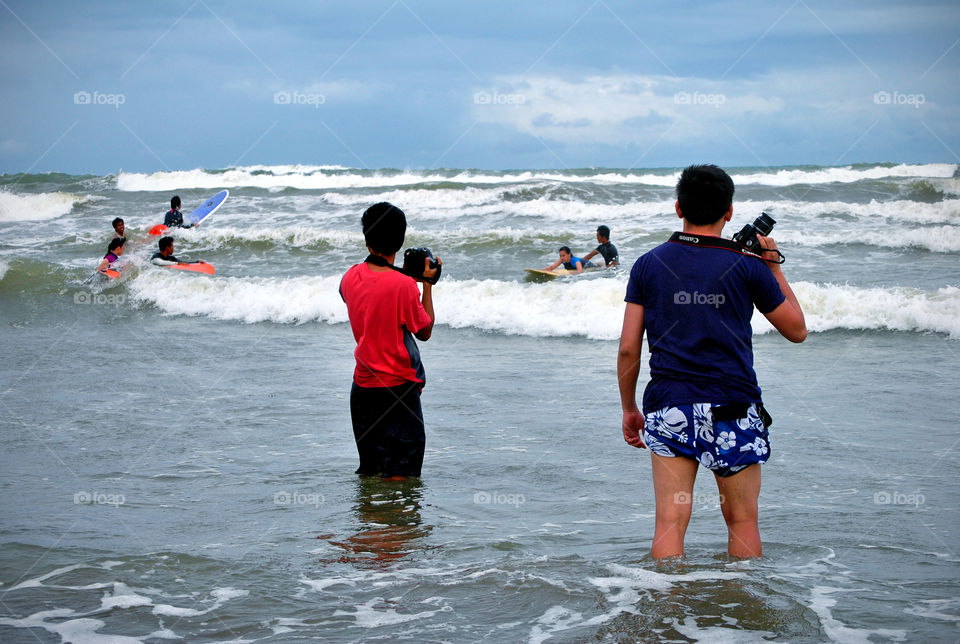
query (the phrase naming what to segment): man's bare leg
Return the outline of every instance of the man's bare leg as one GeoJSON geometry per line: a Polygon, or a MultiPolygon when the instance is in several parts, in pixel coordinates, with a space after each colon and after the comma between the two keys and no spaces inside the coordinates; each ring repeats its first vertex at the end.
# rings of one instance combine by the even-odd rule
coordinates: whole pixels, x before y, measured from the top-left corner
{"type": "Polygon", "coordinates": [[[698,466],[698,461],[682,457],[666,457],[652,454],[652,471],[656,503],[656,524],[651,556],[657,559],[684,555],[684,537],[689,521],[692,509],[692,494],[698,466]]]}
{"type": "Polygon", "coordinates": [[[762,557],[762,545],[758,525],[758,498],[761,486],[761,468],[759,464],[753,464],[729,477],[716,477],[721,503],[722,512],[728,528],[728,553],[735,558],[762,557]]]}

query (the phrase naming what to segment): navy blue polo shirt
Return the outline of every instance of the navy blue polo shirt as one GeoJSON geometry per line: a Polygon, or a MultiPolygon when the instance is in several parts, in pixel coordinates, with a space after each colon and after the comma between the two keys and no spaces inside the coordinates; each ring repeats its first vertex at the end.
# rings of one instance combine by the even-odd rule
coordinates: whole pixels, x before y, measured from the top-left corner
{"type": "Polygon", "coordinates": [[[762,260],[721,248],[698,247],[667,241],[640,257],[631,270],[624,301],[644,305],[644,325],[650,353],[650,380],[643,394],[643,410],[645,414],[667,406],[702,402],[718,404],[761,401],[761,393],[753,366],[751,318],[754,306],[764,315],[777,308],[786,299],[769,267],[762,260]]]}

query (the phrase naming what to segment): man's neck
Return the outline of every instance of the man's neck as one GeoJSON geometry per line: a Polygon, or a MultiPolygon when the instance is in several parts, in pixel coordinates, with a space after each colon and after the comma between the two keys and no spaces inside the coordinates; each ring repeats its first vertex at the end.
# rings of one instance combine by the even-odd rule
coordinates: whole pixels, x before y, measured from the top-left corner
{"type": "Polygon", "coordinates": [[[700,226],[694,225],[685,220],[684,219],[683,232],[692,235],[708,236],[721,237],[725,222],[722,218],[719,222],[710,225],[700,226]]]}

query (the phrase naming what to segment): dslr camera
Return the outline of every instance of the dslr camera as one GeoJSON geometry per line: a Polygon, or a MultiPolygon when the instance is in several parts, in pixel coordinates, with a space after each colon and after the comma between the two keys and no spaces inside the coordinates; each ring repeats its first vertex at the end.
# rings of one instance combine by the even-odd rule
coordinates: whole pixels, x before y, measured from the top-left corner
{"type": "Polygon", "coordinates": [[[429,248],[423,247],[406,249],[404,253],[403,272],[417,280],[426,282],[432,284],[436,284],[439,280],[441,276],[442,267],[431,252],[429,248]],[[429,259],[429,267],[437,269],[437,274],[432,278],[428,278],[424,277],[425,263],[424,259],[429,259]]]}
{"type": "Polygon", "coordinates": [[[762,212],[760,216],[751,224],[746,225],[737,233],[732,236],[733,241],[750,251],[759,254],[763,251],[757,235],[769,236],[776,222],[769,214],[762,212]]]}

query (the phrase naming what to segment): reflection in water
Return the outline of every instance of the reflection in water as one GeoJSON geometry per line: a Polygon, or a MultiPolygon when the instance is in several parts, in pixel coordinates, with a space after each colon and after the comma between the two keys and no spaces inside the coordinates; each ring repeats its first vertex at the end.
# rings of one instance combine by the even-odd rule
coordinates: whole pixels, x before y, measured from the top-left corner
{"type": "Polygon", "coordinates": [[[432,526],[422,525],[421,508],[423,484],[418,478],[396,481],[389,481],[376,477],[360,477],[357,482],[357,498],[354,508],[361,530],[342,541],[329,540],[331,544],[344,549],[349,553],[340,557],[338,561],[365,564],[376,567],[381,567],[403,558],[410,553],[425,548],[418,541],[429,534],[432,526]]]}

